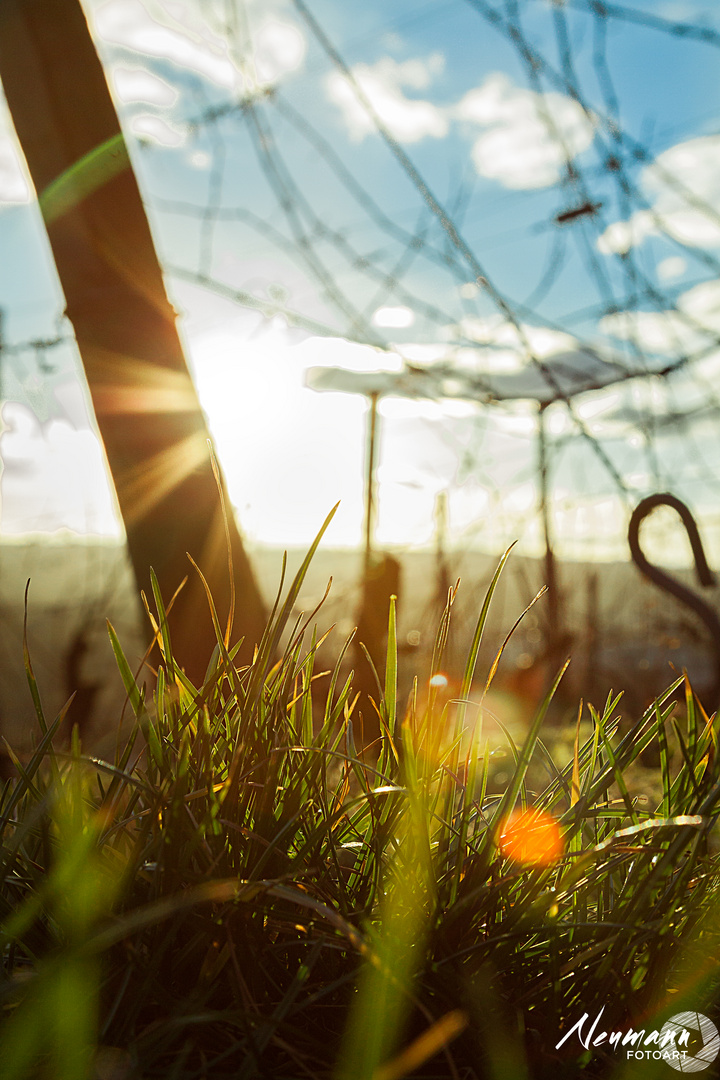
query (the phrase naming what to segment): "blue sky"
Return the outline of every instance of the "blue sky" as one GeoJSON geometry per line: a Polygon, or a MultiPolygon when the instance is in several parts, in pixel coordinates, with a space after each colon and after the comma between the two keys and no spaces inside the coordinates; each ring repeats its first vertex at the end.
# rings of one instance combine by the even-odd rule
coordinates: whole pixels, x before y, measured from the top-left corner
{"type": "MultiPolygon", "coordinates": [[[[626,3],[603,21],[588,2],[457,0],[351,6],[327,0],[288,0],[228,4],[206,0],[93,0],[86,8],[111,82],[201,394],[243,528],[253,542],[307,543],[330,505],[343,499],[330,543],[356,544],[361,534],[365,400],[345,393],[316,394],[303,385],[309,367],[458,372],[457,390],[435,400],[384,398],[378,540],[408,546],[432,541],[434,501],[447,492],[453,542],[494,547],[519,535],[527,551],[539,550],[536,403],[495,401],[505,376],[527,388],[529,375],[561,361],[578,371],[605,362],[624,378],[549,407],[554,525],[565,553],[600,559],[622,555],[628,508],[648,491],[670,488],[691,503],[718,547],[716,397],[720,376],[715,340],[720,328],[716,259],[720,245],[720,86],[717,78],[718,12],[714,3],[626,3]],[[455,224],[467,249],[456,246],[418,185],[425,185],[455,224]],[[345,70],[328,57],[314,24],[343,58],[345,70]],[[710,41],[698,41],[697,26],[717,32],[710,41]],[[652,374],[675,366],[679,372],[666,379],[652,374]]],[[[2,532],[67,527],[83,532],[118,530],[75,354],[37,209],[5,116],[0,129],[0,304],[4,312],[2,532]],[[26,344],[60,338],[52,347],[26,344]]]]}

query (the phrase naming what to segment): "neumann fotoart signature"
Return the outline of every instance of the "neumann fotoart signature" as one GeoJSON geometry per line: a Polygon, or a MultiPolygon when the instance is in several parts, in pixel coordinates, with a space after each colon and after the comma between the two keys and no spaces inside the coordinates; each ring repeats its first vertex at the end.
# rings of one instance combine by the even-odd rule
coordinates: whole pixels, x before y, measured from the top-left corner
{"type": "Polygon", "coordinates": [[[688,1011],[673,1016],[660,1028],[635,1030],[631,1027],[625,1030],[608,1031],[602,1029],[600,1023],[605,1007],[603,1006],[590,1024],[588,1011],[565,1033],[557,1043],[555,1049],[559,1049],[575,1035],[583,1048],[587,1050],[601,1047],[624,1051],[627,1058],[637,1060],[663,1060],[679,1071],[701,1071],[710,1066],[720,1051],[720,1034],[711,1020],[702,1014],[688,1011]]]}

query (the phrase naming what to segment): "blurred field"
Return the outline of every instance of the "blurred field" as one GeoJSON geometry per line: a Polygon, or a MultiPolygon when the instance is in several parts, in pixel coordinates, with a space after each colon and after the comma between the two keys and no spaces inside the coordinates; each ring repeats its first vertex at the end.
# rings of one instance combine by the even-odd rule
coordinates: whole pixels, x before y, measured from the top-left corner
{"type": "MultiPolygon", "coordinates": [[[[25,584],[29,578],[28,635],[31,656],[48,714],[54,715],[67,699],[72,688],[80,691],[76,709],[89,704],[90,717],[84,727],[93,744],[114,728],[124,696],[107,637],[106,618],[114,624],[132,662],[139,662],[142,652],[140,605],[124,547],[116,543],[37,538],[27,543],[7,542],[0,545],[0,643],[4,654],[0,674],[0,721],[3,733],[13,745],[26,746],[34,715],[23,668],[22,631],[25,584]]],[[[631,563],[586,564],[565,562],[560,565],[563,624],[559,651],[573,658],[564,684],[569,694],[600,702],[610,688],[624,687],[629,709],[638,709],[666,686],[675,670],[688,669],[700,694],[712,678],[711,654],[705,631],[692,614],[643,580],[631,563]]],[[[432,646],[432,631],[440,610],[438,562],[433,551],[400,552],[399,636],[401,687],[404,668],[414,668],[432,646]]],[[[358,615],[362,558],[358,551],[321,549],[312,563],[298,602],[298,610],[311,611],[323,596],[330,575],[334,579],[331,592],[317,619],[321,629],[336,625],[329,648],[350,633],[358,615]]],[[[536,700],[550,676],[552,661],[544,651],[547,611],[541,598],[513,636],[498,674],[498,684],[530,702],[536,700]]],[[[446,580],[460,582],[447,658],[448,677],[458,676],[477,611],[496,564],[496,556],[468,551],[447,559],[446,580]]],[[[497,591],[487,637],[494,648],[543,584],[542,563],[513,554],[497,591]]],[[[253,564],[268,605],[272,602],[281,576],[282,550],[266,548],[252,551],[253,564]]],[[[288,575],[294,574],[304,554],[300,549],[288,552],[288,575]]],[[[678,570],[677,575],[692,585],[692,574],[678,570]]],[[[482,661],[491,661],[489,645],[482,661]]]]}

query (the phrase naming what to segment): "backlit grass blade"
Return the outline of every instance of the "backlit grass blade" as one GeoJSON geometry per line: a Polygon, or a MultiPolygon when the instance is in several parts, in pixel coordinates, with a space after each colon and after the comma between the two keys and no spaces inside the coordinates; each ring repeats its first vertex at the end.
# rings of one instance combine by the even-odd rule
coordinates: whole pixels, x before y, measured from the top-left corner
{"type": "MultiPolygon", "coordinates": [[[[463,704],[468,699],[474,678],[479,652],[492,600],[501,575],[506,563],[515,544],[511,544],[504,553],[492,578],[486,593],[475,628],[467,658],[459,696],[463,704]]],[[[462,730],[465,717],[465,705],[458,707],[457,719],[458,730],[462,730]]]]}
{"type": "Polygon", "coordinates": [[[568,659],[561,668],[534,717],[522,746],[518,760],[506,789],[493,816],[491,828],[488,837],[488,842],[496,843],[506,817],[512,810],[524,782],[525,778],[540,730],[550,705],[569,663],[568,659]]]}
{"type": "Polygon", "coordinates": [[[145,708],[143,694],[128,663],[116,632],[108,619],[107,627],[116,663],[122,679],[125,690],[136,718],[140,719],[144,712],[145,708]]]}
{"type": "Polygon", "coordinates": [[[28,599],[30,583],[30,578],[26,583],[24,598],[23,637],[23,656],[26,675],[36,715],[43,735],[48,731],[39,691],[32,664],[28,642],[28,599]]]}
{"type": "Polygon", "coordinates": [[[315,538],[298,571],[294,578],[284,602],[277,616],[271,625],[270,635],[261,643],[259,654],[254,666],[256,672],[262,675],[271,658],[275,653],[279,644],[282,633],[294,607],[311,561],[319,545],[337,510],[339,502],[329,513],[315,538]]]}
{"type": "Polygon", "coordinates": [[[387,653],[383,702],[384,717],[390,737],[394,734],[396,723],[397,699],[398,662],[396,620],[396,597],[391,595],[388,620],[388,634],[387,653]]]}

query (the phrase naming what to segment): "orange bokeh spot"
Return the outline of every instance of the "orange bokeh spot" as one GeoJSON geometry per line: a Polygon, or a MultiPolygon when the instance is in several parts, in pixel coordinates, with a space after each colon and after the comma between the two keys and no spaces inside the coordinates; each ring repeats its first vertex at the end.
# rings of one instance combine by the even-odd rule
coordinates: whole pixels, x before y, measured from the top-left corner
{"type": "Polygon", "coordinates": [[[500,850],[505,857],[521,863],[537,866],[548,866],[558,861],[563,852],[563,842],[557,822],[550,814],[536,809],[529,809],[523,812],[515,811],[504,822],[499,840],[500,850]]]}

